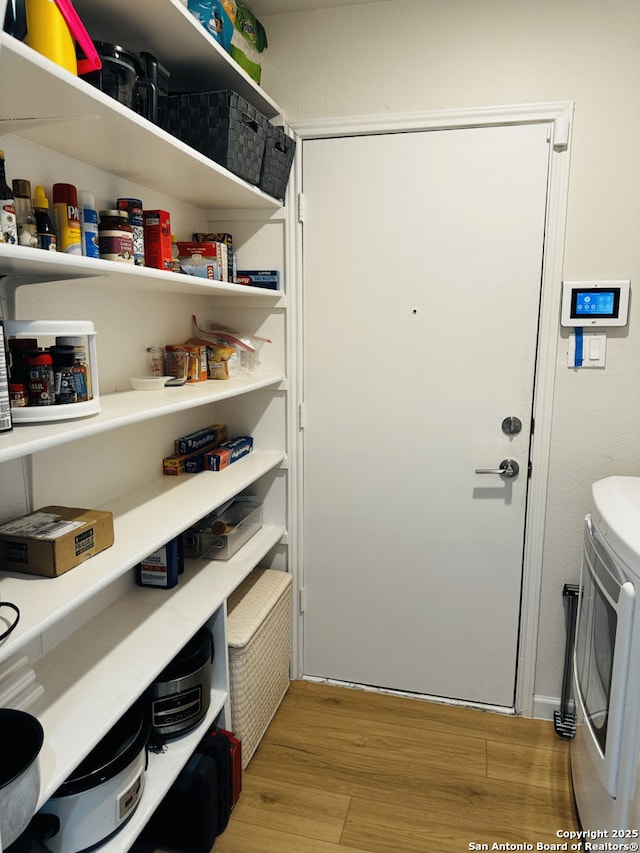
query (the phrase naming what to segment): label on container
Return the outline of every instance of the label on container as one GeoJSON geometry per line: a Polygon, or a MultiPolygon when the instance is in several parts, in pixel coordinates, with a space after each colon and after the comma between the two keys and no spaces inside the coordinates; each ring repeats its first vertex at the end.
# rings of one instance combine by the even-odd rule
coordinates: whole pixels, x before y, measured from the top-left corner
{"type": "Polygon", "coordinates": [[[17,226],[14,199],[0,199],[0,243],[4,243],[17,244],[18,239],[17,232],[17,226]]]}
{"type": "Polygon", "coordinates": [[[98,215],[96,210],[88,207],[82,207],[80,210],[83,254],[87,257],[100,258],[98,235],[98,215]]]}
{"type": "Polygon", "coordinates": [[[54,206],[58,228],[59,240],[58,251],[71,254],[82,255],[81,236],[81,230],[78,207],[72,204],[60,203],[56,203],[54,206]]]}
{"type": "Polygon", "coordinates": [[[11,405],[10,401],[8,371],[5,346],[4,329],[3,325],[0,325],[0,432],[10,431],[12,428],[11,405]]]}
{"type": "Polygon", "coordinates": [[[101,229],[99,237],[99,255],[103,259],[134,264],[134,247],[132,234],[117,230],[107,230],[101,229]]]}

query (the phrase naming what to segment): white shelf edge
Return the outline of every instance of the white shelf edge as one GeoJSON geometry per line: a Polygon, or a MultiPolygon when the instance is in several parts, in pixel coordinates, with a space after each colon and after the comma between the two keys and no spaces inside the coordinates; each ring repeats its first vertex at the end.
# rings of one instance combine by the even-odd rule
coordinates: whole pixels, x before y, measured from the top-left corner
{"type": "MultiPolygon", "coordinates": [[[[174,590],[149,589],[133,585],[128,593],[112,604],[34,665],[37,680],[46,690],[32,712],[40,720],[45,732],[45,742],[39,758],[41,781],[39,808],[51,796],[194,634],[222,605],[231,593],[281,538],[282,528],[266,525],[229,561],[186,561],[185,571],[174,590]],[[114,625],[120,632],[118,642],[114,643],[114,625]]],[[[171,767],[171,776],[156,780],[156,791],[167,790],[181,766],[177,760],[171,767]]],[[[227,696],[218,689],[218,712],[227,696]]],[[[215,650],[218,660],[224,656],[223,650],[215,650]]]]}
{"type": "MultiPolygon", "coordinates": [[[[76,0],[74,5],[94,39],[110,42],[122,43],[122,33],[127,32],[126,47],[135,50],[144,49],[156,55],[163,64],[171,65],[173,58],[168,51],[182,53],[185,38],[189,43],[186,55],[201,68],[200,63],[205,62],[209,67],[208,73],[216,80],[222,80],[271,119],[283,113],[281,109],[262,87],[248,75],[194,17],[180,0],[165,0],[166,13],[171,16],[169,29],[176,44],[166,42],[167,26],[160,24],[156,0],[137,1],[133,4],[124,0],[101,2],[94,0],[76,0]]],[[[181,88],[181,81],[173,75],[171,80],[181,88]]]]}
{"type": "Polygon", "coordinates": [[[101,412],[90,417],[44,424],[16,424],[12,432],[3,434],[0,438],[0,463],[108,431],[191,408],[199,407],[280,384],[284,379],[283,374],[260,374],[253,376],[241,376],[222,381],[214,380],[155,391],[129,391],[115,392],[100,396],[101,412]]]}
{"type": "Polygon", "coordinates": [[[98,508],[114,512],[114,545],[57,578],[45,578],[6,572],[0,573],[0,599],[14,602],[21,609],[21,618],[15,630],[0,645],[0,661],[9,657],[123,575],[152,552],[229,499],[281,464],[286,454],[280,451],[255,451],[221,472],[204,472],[176,477],[162,476],[98,508]]]}
{"type": "Polygon", "coordinates": [[[113,149],[101,144],[101,137],[96,124],[104,120],[114,135],[127,138],[129,145],[127,160],[120,163],[119,175],[207,209],[213,206],[273,209],[281,207],[281,202],[238,176],[78,77],[70,73],[6,33],[0,33],[0,46],[6,77],[5,85],[0,87],[0,133],[16,133],[54,150],[105,171],[113,171],[113,149]],[[41,83],[13,92],[8,80],[33,77],[41,83]],[[185,181],[185,162],[193,174],[190,181],[185,181]],[[74,132],[69,132],[69,122],[74,122],[74,132]]]}
{"type": "Polygon", "coordinates": [[[105,286],[105,277],[109,277],[106,283],[109,287],[143,288],[153,292],[165,292],[207,296],[230,296],[242,299],[263,299],[272,302],[284,297],[283,291],[241,285],[230,282],[215,281],[179,273],[170,272],[149,267],[124,264],[106,260],[66,254],[62,252],[49,252],[33,248],[0,244],[0,276],[10,276],[12,287],[19,287],[23,278],[27,284],[60,282],[81,278],[100,278],[100,288],[105,286]]]}

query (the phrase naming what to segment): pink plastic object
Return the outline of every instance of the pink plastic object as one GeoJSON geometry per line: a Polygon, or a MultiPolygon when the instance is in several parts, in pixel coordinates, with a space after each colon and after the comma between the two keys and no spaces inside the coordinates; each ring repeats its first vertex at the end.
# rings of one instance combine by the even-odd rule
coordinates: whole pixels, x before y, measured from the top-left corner
{"type": "Polygon", "coordinates": [[[102,66],[101,60],[91,39],[70,0],[55,0],[57,6],[64,19],[67,26],[73,38],[77,41],[86,57],[85,59],[79,59],[77,63],[78,74],[80,75],[100,70],[102,66]]]}

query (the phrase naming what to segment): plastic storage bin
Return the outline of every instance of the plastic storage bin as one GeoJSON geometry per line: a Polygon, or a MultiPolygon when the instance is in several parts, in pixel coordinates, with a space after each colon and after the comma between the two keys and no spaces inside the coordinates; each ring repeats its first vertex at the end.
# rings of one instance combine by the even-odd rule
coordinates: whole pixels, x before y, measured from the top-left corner
{"type": "Polygon", "coordinates": [[[262,526],[262,506],[256,501],[237,501],[219,515],[213,514],[204,519],[196,526],[185,532],[183,539],[184,556],[213,560],[229,560],[262,526]],[[227,527],[227,532],[217,533],[216,529],[227,527]]]}
{"type": "Polygon", "coordinates": [[[229,650],[230,702],[233,731],[242,743],[242,768],[247,766],[289,687],[290,682],[291,590],[291,575],[282,571],[266,569],[255,569],[228,599],[227,639],[229,650]]]}
{"type": "Polygon", "coordinates": [[[92,321],[67,320],[39,321],[5,321],[5,334],[7,339],[24,337],[37,339],[40,347],[54,345],[56,337],[79,338],[86,355],[87,379],[92,397],[88,400],[55,405],[39,406],[12,407],[11,412],[14,425],[25,423],[40,423],[76,419],[96,414],[101,411],[99,392],[95,327],[92,321]]]}

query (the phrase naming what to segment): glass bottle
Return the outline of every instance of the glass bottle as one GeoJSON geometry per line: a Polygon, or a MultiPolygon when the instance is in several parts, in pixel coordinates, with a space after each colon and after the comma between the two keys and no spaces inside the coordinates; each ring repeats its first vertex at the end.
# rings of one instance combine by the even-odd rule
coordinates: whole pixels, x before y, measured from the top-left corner
{"type": "Polygon", "coordinates": [[[48,406],[54,404],[54,383],[53,360],[50,352],[43,351],[36,353],[31,353],[25,359],[29,377],[28,384],[30,406],[48,406]]]}
{"type": "Polygon", "coordinates": [[[37,227],[32,207],[31,196],[31,185],[29,181],[24,179],[13,179],[12,184],[15,202],[15,207],[18,241],[19,245],[36,248],[38,244],[37,235],[37,227]]]}
{"type": "Polygon", "coordinates": [[[36,223],[36,231],[38,248],[51,251],[57,251],[56,231],[49,214],[49,202],[43,187],[39,185],[34,188],[33,205],[34,215],[36,223]]]}
{"type": "Polygon", "coordinates": [[[14,196],[11,188],[8,184],[6,179],[5,164],[5,152],[0,150],[0,243],[17,244],[17,228],[14,196]]]}
{"type": "Polygon", "coordinates": [[[78,401],[73,371],[75,360],[74,348],[71,346],[56,346],[51,348],[51,354],[53,359],[54,381],[54,400],[55,404],[63,404],[74,403],[78,401]]]}
{"type": "Polygon", "coordinates": [[[75,390],[78,402],[84,402],[92,399],[91,377],[83,338],[78,336],[56,336],[56,347],[63,347],[67,346],[72,348],[74,353],[74,362],[72,370],[73,374],[75,390]]]}

